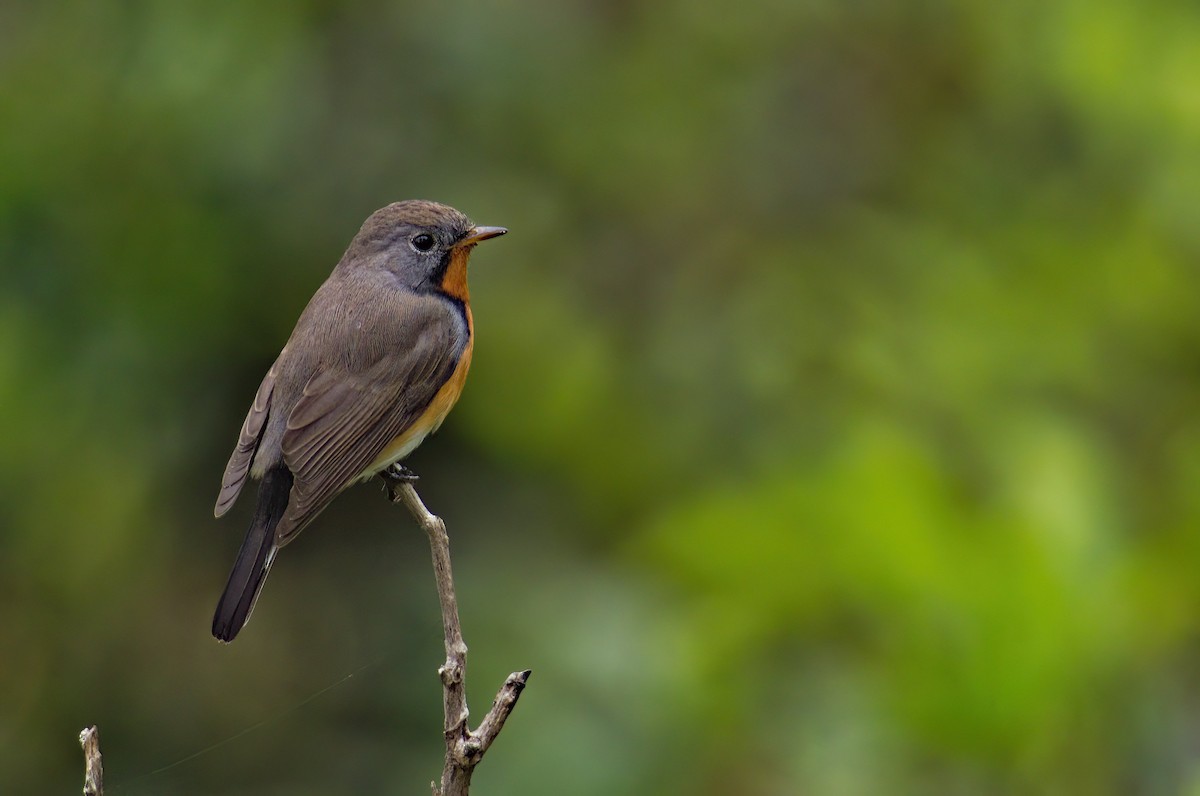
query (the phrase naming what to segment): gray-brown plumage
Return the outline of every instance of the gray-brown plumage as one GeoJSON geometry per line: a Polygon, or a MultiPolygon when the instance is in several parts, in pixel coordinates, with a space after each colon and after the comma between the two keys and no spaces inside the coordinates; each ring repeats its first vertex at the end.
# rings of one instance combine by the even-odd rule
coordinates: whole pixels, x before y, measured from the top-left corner
{"type": "Polygon", "coordinates": [[[214,616],[213,636],[230,642],[248,619],[278,549],[289,542],[347,486],[369,478],[407,455],[438,427],[459,396],[472,355],[473,328],[466,277],[467,258],[475,243],[506,232],[502,228],[477,226],[455,209],[428,201],[408,201],[389,205],[368,217],[333,272],[308,303],[286,345],[260,385],[226,469],[214,513],[219,517],[231,508],[249,475],[261,480],[257,509],[214,616]]]}

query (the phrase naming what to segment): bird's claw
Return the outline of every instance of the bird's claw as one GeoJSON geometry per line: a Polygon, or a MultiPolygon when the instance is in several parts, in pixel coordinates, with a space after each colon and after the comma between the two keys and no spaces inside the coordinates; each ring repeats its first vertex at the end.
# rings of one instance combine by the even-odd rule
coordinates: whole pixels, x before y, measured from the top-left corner
{"type": "Polygon", "coordinates": [[[413,471],[399,463],[395,463],[380,472],[381,477],[387,482],[395,484],[416,482],[420,478],[413,471]]]}

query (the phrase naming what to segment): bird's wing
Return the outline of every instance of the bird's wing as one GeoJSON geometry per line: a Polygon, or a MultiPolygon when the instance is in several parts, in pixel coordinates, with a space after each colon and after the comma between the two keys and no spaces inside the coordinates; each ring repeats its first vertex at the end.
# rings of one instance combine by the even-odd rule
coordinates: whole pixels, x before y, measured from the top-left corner
{"type": "Polygon", "coordinates": [[[275,363],[273,364],[261,383],[241,429],[238,441],[231,455],[224,473],[221,486],[214,510],[215,517],[221,517],[230,509],[236,500],[249,473],[269,411],[276,377],[275,363]]]}
{"type": "Polygon", "coordinates": [[[377,362],[362,372],[354,373],[343,363],[316,373],[304,387],[303,394],[288,417],[282,443],[283,459],[295,478],[286,512],[275,532],[280,546],[288,542],[354,479],[364,472],[377,457],[421,415],[453,372],[465,347],[461,327],[449,311],[444,310],[409,319],[397,332],[396,346],[389,345],[377,362]]]}

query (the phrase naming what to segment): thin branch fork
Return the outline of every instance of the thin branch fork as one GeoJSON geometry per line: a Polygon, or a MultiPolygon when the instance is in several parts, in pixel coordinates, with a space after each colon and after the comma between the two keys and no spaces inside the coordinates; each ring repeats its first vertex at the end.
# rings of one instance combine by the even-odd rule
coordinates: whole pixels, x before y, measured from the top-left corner
{"type": "Polygon", "coordinates": [[[467,796],[473,771],[502,729],[531,675],[531,670],[511,673],[496,696],[490,709],[476,730],[469,729],[465,685],[467,648],[462,635],[452,574],[449,541],[444,522],[426,508],[409,479],[385,478],[391,502],[405,505],[429,539],[444,628],[446,659],[438,671],[443,684],[445,759],[440,788],[434,783],[433,796],[467,796]]]}

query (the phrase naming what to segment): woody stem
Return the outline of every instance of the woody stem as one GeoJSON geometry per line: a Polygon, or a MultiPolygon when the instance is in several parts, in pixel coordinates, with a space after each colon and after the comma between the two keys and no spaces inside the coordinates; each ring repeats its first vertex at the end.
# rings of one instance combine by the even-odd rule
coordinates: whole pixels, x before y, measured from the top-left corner
{"type": "Polygon", "coordinates": [[[385,478],[391,501],[405,505],[429,538],[436,584],[442,613],[446,658],[438,672],[443,684],[445,760],[440,787],[434,784],[434,796],[467,796],[473,771],[503,727],[505,721],[513,709],[531,674],[530,670],[511,673],[497,695],[488,713],[474,732],[469,727],[465,685],[467,648],[462,635],[453,580],[448,536],[444,522],[425,507],[411,481],[385,478]]]}

